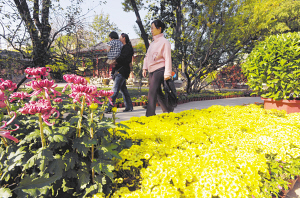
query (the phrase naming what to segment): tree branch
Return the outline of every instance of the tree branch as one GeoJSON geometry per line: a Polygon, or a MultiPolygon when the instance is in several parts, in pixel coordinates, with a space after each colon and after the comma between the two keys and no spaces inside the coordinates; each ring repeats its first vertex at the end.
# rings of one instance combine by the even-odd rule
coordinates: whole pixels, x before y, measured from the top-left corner
{"type": "Polygon", "coordinates": [[[33,18],[35,23],[39,30],[40,31],[42,31],[42,25],[39,20],[39,0],[34,0],[33,13],[33,18]]]}

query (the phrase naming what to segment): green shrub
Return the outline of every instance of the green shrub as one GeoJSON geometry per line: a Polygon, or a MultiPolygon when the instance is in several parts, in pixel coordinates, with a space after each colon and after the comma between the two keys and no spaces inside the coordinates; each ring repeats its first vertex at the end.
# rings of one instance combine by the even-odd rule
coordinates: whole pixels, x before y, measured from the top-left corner
{"type": "Polygon", "coordinates": [[[288,33],[286,34],[274,35],[267,38],[255,47],[243,65],[243,71],[248,79],[248,84],[253,91],[258,94],[263,94],[260,96],[277,100],[284,99],[299,99],[300,87],[300,39],[300,33],[288,33]],[[263,84],[265,84],[267,88],[263,89],[263,84]]]}

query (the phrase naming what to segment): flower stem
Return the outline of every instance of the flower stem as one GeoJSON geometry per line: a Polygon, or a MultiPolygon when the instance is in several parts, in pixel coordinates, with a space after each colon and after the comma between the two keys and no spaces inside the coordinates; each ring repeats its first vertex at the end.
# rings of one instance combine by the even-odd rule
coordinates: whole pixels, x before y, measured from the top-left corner
{"type": "Polygon", "coordinates": [[[6,148],[8,146],[6,141],[4,137],[1,137],[3,142],[6,148]]]}
{"type": "Polygon", "coordinates": [[[78,137],[80,137],[81,133],[81,125],[82,119],[84,108],[84,106],[86,98],[87,97],[83,96],[83,99],[81,107],[80,117],[78,121],[78,137]]]}
{"type": "Polygon", "coordinates": [[[39,114],[39,120],[40,132],[42,144],[43,149],[45,146],[45,141],[43,131],[43,122],[41,114],[39,112],[38,116],[39,114]]]}
{"type": "Polygon", "coordinates": [[[6,106],[6,108],[9,116],[10,115],[12,117],[10,113],[10,111],[11,113],[9,104],[8,100],[5,100],[6,106]]]}
{"type": "MultiPolygon", "coordinates": [[[[94,138],[93,125],[93,109],[91,112],[91,127],[90,134],[92,140],[94,138]]],[[[94,146],[92,143],[91,152],[91,162],[93,162],[94,158],[94,146]]],[[[92,168],[92,181],[94,184],[94,178],[95,172],[94,168],[92,168]]]]}

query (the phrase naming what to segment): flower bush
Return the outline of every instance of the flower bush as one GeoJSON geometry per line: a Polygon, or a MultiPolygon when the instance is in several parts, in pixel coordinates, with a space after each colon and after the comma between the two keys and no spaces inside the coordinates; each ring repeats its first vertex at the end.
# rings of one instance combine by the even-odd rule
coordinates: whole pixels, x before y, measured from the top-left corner
{"type": "Polygon", "coordinates": [[[241,71],[241,67],[238,65],[233,65],[231,66],[227,66],[223,67],[219,72],[218,70],[217,79],[217,84],[221,86],[223,88],[225,87],[225,83],[229,83],[233,88],[237,88],[237,83],[246,83],[247,81],[247,79],[241,71]]]}
{"type": "Polygon", "coordinates": [[[1,110],[0,119],[4,124],[0,128],[1,141],[0,146],[0,197],[85,197],[97,193],[110,193],[112,184],[114,180],[113,172],[114,168],[112,158],[121,159],[119,152],[124,148],[128,148],[132,145],[130,140],[124,140],[116,135],[114,120],[106,118],[103,112],[113,92],[102,90],[98,91],[96,86],[88,86],[86,81],[83,77],[75,75],[64,75],[65,80],[70,84],[63,89],[68,97],[60,97],[61,93],[57,91],[54,82],[45,78],[51,69],[47,68],[27,68],[25,71],[28,78],[33,80],[26,85],[31,86],[30,93],[24,92],[11,93],[16,88],[16,84],[8,80],[0,79],[0,106],[1,110]],[[70,85],[70,89],[66,88],[70,85]]]}
{"type": "Polygon", "coordinates": [[[161,114],[157,116],[134,118],[120,123],[128,126],[127,134],[118,134],[126,139],[131,139],[134,144],[131,148],[120,151],[121,160],[115,160],[116,166],[115,192],[111,197],[187,197],[191,198],[196,197],[206,198],[217,197],[234,197],[266,198],[278,195],[282,189],[288,189],[289,180],[300,174],[300,125],[299,120],[300,114],[287,114],[283,111],[271,110],[265,110],[256,105],[230,107],[214,106],[207,109],[185,111],[178,113],[161,114]]]}
{"type": "Polygon", "coordinates": [[[242,66],[243,71],[248,79],[248,84],[253,91],[265,98],[270,98],[275,100],[288,99],[300,99],[300,84],[299,80],[300,76],[300,42],[299,44],[300,34],[298,31],[293,33],[289,33],[270,36],[263,41],[258,43],[252,51],[246,61],[242,66]],[[268,88],[264,88],[263,84],[268,88]]]}

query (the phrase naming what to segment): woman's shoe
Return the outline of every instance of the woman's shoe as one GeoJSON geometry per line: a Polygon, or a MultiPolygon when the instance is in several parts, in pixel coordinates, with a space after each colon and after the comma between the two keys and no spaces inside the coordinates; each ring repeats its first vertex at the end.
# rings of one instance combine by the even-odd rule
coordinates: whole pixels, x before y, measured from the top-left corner
{"type": "Polygon", "coordinates": [[[123,110],[123,112],[126,112],[133,111],[133,109],[127,109],[123,110]]]}

